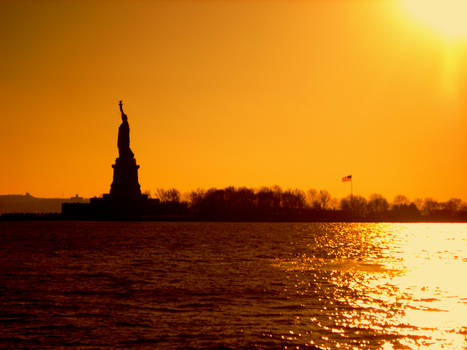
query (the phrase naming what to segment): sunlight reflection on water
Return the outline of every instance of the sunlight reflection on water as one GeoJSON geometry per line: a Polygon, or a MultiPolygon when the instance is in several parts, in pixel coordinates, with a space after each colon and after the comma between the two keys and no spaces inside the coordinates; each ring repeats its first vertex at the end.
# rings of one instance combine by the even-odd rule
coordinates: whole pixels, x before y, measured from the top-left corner
{"type": "MultiPolygon", "coordinates": [[[[467,239],[467,224],[370,224],[361,226],[348,224],[341,232],[342,236],[330,240],[329,244],[335,251],[334,256],[304,255],[292,260],[275,259],[273,265],[292,272],[307,271],[329,271],[333,276],[330,281],[335,284],[334,295],[343,305],[335,309],[336,313],[326,312],[333,318],[333,322],[326,327],[343,338],[358,335],[364,329],[373,330],[389,339],[393,337],[394,341],[387,340],[381,347],[385,349],[401,348],[454,349],[466,349],[467,327],[467,239]],[[338,291],[343,288],[350,290],[344,293],[338,291]]],[[[338,342],[328,342],[329,348],[345,344],[338,342]]],[[[370,333],[361,335],[367,339],[374,336],[370,333]]],[[[329,311],[329,305],[325,305],[323,311],[329,311]]]]}
{"type": "Polygon", "coordinates": [[[0,348],[33,348],[39,344],[45,348],[61,348],[65,346],[80,348],[249,349],[467,349],[467,224],[289,223],[34,222],[0,223],[0,348]]]}
{"type": "Polygon", "coordinates": [[[403,304],[404,314],[400,317],[399,324],[406,324],[415,327],[413,333],[427,338],[425,345],[438,349],[438,342],[442,341],[450,348],[461,348],[465,343],[465,334],[467,322],[467,282],[465,278],[467,271],[465,260],[467,256],[467,238],[464,225],[454,224],[413,224],[411,225],[400,225],[398,234],[399,240],[395,241],[397,249],[393,249],[395,258],[400,260],[399,268],[405,272],[396,276],[390,282],[400,290],[399,301],[403,304]]]}

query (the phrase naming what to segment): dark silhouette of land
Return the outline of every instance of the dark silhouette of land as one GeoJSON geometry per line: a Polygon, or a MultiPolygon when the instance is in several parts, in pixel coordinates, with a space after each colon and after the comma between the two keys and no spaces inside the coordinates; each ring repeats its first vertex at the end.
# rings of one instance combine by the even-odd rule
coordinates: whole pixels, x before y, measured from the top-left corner
{"type": "Polygon", "coordinates": [[[50,213],[61,213],[61,208],[63,203],[88,203],[89,199],[82,198],[77,195],[70,198],[42,198],[34,196],[28,193],[24,195],[0,195],[0,214],[23,213],[43,214],[50,213]]]}
{"type": "Polygon", "coordinates": [[[64,203],[63,208],[71,208],[71,211],[60,214],[32,214],[9,213],[2,216],[3,220],[46,219],[139,220],[214,221],[259,221],[282,222],[293,221],[311,222],[315,221],[334,222],[467,222],[467,204],[456,198],[445,202],[438,202],[430,198],[411,202],[405,196],[399,195],[390,203],[380,195],[374,194],[368,199],[357,195],[349,196],[340,200],[331,197],[330,192],[310,190],[306,193],[298,189],[284,190],[277,186],[258,189],[228,187],[223,189],[196,190],[182,196],[177,189],[164,190],[159,188],[154,195],[158,198],[148,198],[148,195],[141,195],[142,200],[131,198],[114,200],[111,195],[92,199],[88,204],[84,198],[81,203],[64,203]],[[139,205],[129,209],[129,205],[139,205]]]}
{"type": "MultiPolygon", "coordinates": [[[[113,180],[108,194],[88,200],[76,198],[70,204],[70,200],[55,201],[53,209],[61,203],[62,213],[39,215],[40,210],[32,210],[27,206],[21,206],[26,214],[3,213],[2,219],[10,220],[17,219],[74,219],[111,220],[189,220],[224,221],[359,221],[450,222],[467,222],[467,205],[459,199],[453,199],[443,204],[430,199],[410,201],[404,196],[397,196],[391,204],[380,195],[374,194],[368,200],[362,196],[352,195],[339,201],[335,199],[326,191],[309,190],[307,194],[299,189],[284,190],[277,186],[271,188],[266,187],[256,190],[243,187],[191,191],[183,200],[179,191],[175,189],[165,190],[159,189],[156,193],[156,198],[152,198],[147,194],[142,194],[138,178],[139,166],[130,147],[130,129],[127,116],[124,112],[121,100],[119,105],[122,121],[118,131],[117,146],[119,155],[112,166],[113,170],[113,180]]],[[[350,175],[344,179],[351,179],[350,175]]]]}

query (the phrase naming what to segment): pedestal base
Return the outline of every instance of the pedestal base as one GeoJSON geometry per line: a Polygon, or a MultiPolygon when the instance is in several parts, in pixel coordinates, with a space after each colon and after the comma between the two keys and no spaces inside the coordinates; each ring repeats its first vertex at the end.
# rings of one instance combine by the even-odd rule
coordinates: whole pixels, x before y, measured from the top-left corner
{"type": "Polygon", "coordinates": [[[140,186],[138,180],[138,173],[139,165],[136,164],[136,160],[133,158],[117,158],[115,164],[111,166],[114,168],[113,181],[111,185],[110,193],[110,197],[115,198],[122,198],[135,199],[141,197],[141,193],[140,186]]]}

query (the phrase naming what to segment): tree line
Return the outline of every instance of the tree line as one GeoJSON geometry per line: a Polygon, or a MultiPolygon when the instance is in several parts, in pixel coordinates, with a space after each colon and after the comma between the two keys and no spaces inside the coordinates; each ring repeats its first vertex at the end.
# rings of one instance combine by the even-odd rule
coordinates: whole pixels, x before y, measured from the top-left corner
{"type": "Polygon", "coordinates": [[[350,220],[375,221],[467,221],[467,204],[460,199],[454,198],[444,202],[439,202],[431,198],[409,200],[406,196],[398,195],[390,202],[380,194],[372,194],[368,198],[358,195],[348,196],[342,199],[334,198],[328,191],[311,189],[305,192],[299,189],[283,189],[277,186],[255,189],[244,187],[227,187],[222,189],[212,188],[207,190],[199,189],[183,194],[175,188],[167,189],[158,188],[152,196],[160,201],[161,213],[182,215],[193,218],[213,220],[253,220],[282,221],[286,220],[309,221],[346,221],[350,220]]]}

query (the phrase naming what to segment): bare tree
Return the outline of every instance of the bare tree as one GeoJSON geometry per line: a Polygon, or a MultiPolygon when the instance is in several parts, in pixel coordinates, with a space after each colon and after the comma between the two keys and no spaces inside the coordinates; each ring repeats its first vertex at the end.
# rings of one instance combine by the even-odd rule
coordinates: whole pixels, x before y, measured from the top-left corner
{"type": "Polygon", "coordinates": [[[331,200],[331,196],[329,192],[326,190],[320,190],[318,195],[319,205],[321,209],[327,209],[329,208],[329,204],[331,200]]]}
{"type": "Polygon", "coordinates": [[[422,213],[425,215],[431,215],[433,211],[441,209],[440,208],[440,206],[438,202],[431,198],[425,198],[422,208],[422,213]]]}
{"type": "Polygon", "coordinates": [[[362,217],[366,216],[367,210],[367,201],[364,197],[357,195],[352,195],[354,196],[349,196],[345,198],[341,199],[340,206],[343,211],[362,217]]]}
{"type": "Polygon", "coordinates": [[[378,194],[372,194],[369,199],[368,206],[368,212],[374,214],[380,214],[385,212],[389,210],[389,205],[387,201],[382,195],[378,194]]]}
{"type": "Polygon", "coordinates": [[[396,195],[393,201],[392,205],[394,206],[409,205],[410,203],[410,201],[406,196],[402,195],[396,195]]]}
{"type": "Polygon", "coordinates": [[[203,199],[205,195],[206,192],[203,190],[199,188],[195,190],[194,190],[189,193],[189,198],[188,202],[189,202],[191,206],[195,206],[199,204],[203,199]]]}
{"type": "Polygon", "coordinates": [[[307,202],[309,206],[315,208],[319,207],[319,200],[318,191],[315,189],[310,189],[307,191],[306,198],[307,202]]]}
{"type": "Polygon", "coordinates": [[[171,189],[165,190],[161,188],[157,188],[155,192],[157,198],[159,198],[161,202],[179,202],[180,200],[180,193],[177,189],[173,188],[171,189]]]}
{"type": "Polygon", "coordinates": [[[450,211],[451,213],[455,213],[459,211],[461,207],[462,203],[462,200],[457,198],[453,198],[448,201],[444,203],[441,204],[443,209],[446,210],[450,211]]]}

